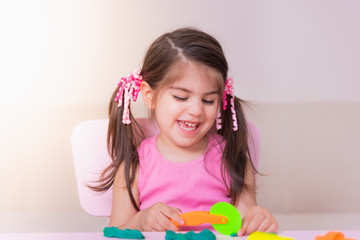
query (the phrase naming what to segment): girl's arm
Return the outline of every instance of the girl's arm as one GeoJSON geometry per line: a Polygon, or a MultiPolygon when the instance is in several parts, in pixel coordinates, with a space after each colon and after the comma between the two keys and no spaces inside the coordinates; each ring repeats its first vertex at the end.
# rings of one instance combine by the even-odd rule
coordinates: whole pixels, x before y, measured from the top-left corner
{"type": "MultiPolygon", "coordinates": [[[[109,226],[113,226],[118,227],[121,229],[127,229],[125,228],[134,229],[139,229],[138,224],[138,217],[135,217],[138,212],[134,207],[131,202],[126,186],[124,172],[124,164],[121,164],[118,169],[114,181],[113,188],[112,203],[112,207],[110,219],[109,226]]],[[[135,181],[132,187],[132,191],[136,202],[139,207],[139,195],[137,185],[138,175],[138,171],[136,171],[135,181]]]]}
{"type": "MultiPolygon", "coordinates": [[[[180,224],[181,224],[182,220],[180,216],[180,210],[176,208],[170,207],[163,203],[156,203],[150,207],[141,211],[137,211],[132,204],[126,187],[124,173],[123,175],[124,169],[123,164],[118,168],[114,181],[112,202],[112,208],[109,225],[117,227],[121,229],[136,229],[142,231],[162,231],[169,230],[178,231],[179,229],[169,220],[172,219],[180,224]]],[[[138,171],[136,171],[135,181],[132,187],[132,191],[136,202],[138,206],[140,205],[138,187],[138,171]]]]}
{"type": "Polygon", "coordinates": [[[245,177],[245,182],[246,186],[249,186],[246,188],[244,187],[241,193],[237,198],[237,200],[235,206],[238,210],[240,212],[241,216],[245,216],[245,214],[249,208],[257,205],[256,198],[256,188],[255,177],[255,173],[250,162],[248,162],[246,166],[245,177]]]}
{"type": "Polygon", "coordinates": [[[241,193],[238,197],[235,206],[238,210],[243,218],[243,223],[242,227],[238,233],[238,236],[247,235],[255,231],[268,232],[276,232],[278,228],[278,224],[276,220],[272,214],[266,209],[262,207],[257,205],[256,198],[256,192],[255,173],[253,167],[249,161],[246,167],[245,182],[248,187],[243,189],[241,193]]]}

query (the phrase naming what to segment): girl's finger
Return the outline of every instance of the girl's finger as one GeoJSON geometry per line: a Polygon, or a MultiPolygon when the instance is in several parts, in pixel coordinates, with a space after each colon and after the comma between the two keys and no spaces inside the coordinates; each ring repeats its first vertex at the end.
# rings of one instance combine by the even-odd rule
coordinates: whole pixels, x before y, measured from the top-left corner
{"type": "Polygon", "coordinates": [[[264,231],[266,232],[277,233],[278,229],[278,224],[276,220],[274,218],[273,221],[271,225],[264,231]]]}
{"type": "Polygon", "coordinates": [[[239,236],[244,236],[246,230],[242,227],[237,234],[239,236]]]}
{"type": "Polygon", "coordinates": [[[176,211],[179,215],[182,213],[181,209],[173,207],[171,207],[172,209],[176,211]]]}
{"type": "Polygon", "coordinates": [[[178,227],[175,226],[167,216],[163,215],[161,215],[157,220],[158,224],[165,230],[163,231],[168,230],[177,231],[179,230],[178,227]]]}
{"type": "Polygon", "coordinates": [[[267,231],[272,224],[273,222],[272,218],[269,216],[267,216],[267,218],[266,216],[257,228],[256,231],[264,232],[268,232],[267,231]]]}
{"type": "Polygon", "coordinates": [[[161,215],[160,218],[157,218],[153,225],[152,230],[153,231],[166,231],[165,227],[163,225],[163,220],[161,219],[161,215]]]}
{"type": "MultiPolygon", "coordinates": [[[[174,221],[180,225],[182,225],[184,224],[184,220],[180,217],[181,212],[180,209],[176,208],[172,208],[171,207],[164,209],[162,212],[165,217],[169,220],[171,220],[170,219],[174,221]]],[[[171,221],[170,222],[171,224],[175,226],[171,221]]]]}
{"type": "Polygon", "coordinates": [[[263,216],[255,215],[248,224],[245,234],[246,235],[248,235],[253,232],[256,231],[261,224],[263,222],[264,218],[263,216]]]}
{"type": "Polygon", "coordinates": [[[247,217],[244,217],[242,226],[238,233],[238,236],[242,236],[246,234],[248,226],[248,222],[249,222],[247,217]]]}
{"type": "Polygon", "coordinates": [[[166,230],[179,231],[179,227],[174,224],[170,219],[168,219],[165,224],[166,230]]]}

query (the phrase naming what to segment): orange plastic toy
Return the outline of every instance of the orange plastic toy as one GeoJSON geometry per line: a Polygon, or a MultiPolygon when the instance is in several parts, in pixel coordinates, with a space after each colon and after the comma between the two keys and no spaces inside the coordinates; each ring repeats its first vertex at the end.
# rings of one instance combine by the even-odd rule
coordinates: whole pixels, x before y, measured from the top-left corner
{"type": "MultiPolygon", "coordinates": [[[[226,216],[212,214],[206,211],[191,211],[193,212],[188,212],[180,215],[184,219],[185,223],[184,225],[189,226],[195,226],[206,223],[217,224],[224,224],[228,222],[228,220],[226,216]]],[[[175,222],[173,223],[177,226],[181,226],[175,222]]]]}
{"type": "Polygon", "coordinates": [[[345,235],[341,232],[328,232],[326,235],[322,236],[315,236],[317,237],[313,240],[354,240],[356,239],[350,238],[345,238],[345,235]]]}

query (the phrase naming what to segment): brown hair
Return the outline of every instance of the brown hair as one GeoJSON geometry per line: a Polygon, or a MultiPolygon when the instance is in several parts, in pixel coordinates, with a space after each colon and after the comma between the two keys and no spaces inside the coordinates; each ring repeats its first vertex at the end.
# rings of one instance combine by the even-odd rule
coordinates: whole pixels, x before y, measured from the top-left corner
{"type": "MultiPolygon", "coordinates": [[[[193,28],[181,28],[169,33],[164,34],[155,40],[149,48],[145,56],[142,68],[140,74],[143,78],[155,92],[155,98],[157,93],[172,81],[168,74],[172,68],[176,67],[179,62],[187,61],[202,64],[215,70],[220,73],[222,82],[219,90],[221,96],[228,73],[228,65],[221,46],[217,40],[208,34],[193,28]]],[[[135,179],[135,174],[139,164],[139,159],[137,151],[138,136],[143,136],[141,129],[130,112],[130,117],[132,122],[129,126],[122,123],[123,108],[118,106],[114,100],[118,87],[111,98],[109,108],[108,149],[113,161],[109,167],[105,169],[100,178],[99,185],[91,188],[96,191],[106,191],[112,186],[118,167],[124,162],[124,174],[126,181],[126,186],[133,206],[138,209],[133,195],[131,189],[135,179]]],[[[233,205],[245,185],[245,170],[250,156],[248,142],[248,135],[247,124],[243,108],[244,101],[236,97],[235,100],[235,108],[238,125],[238,130],[233,132],[233,123],[231,109],[223,110],[221,105],[221,119],[223,127],[217,132],[226,139],[226,143],[222,158],[223,173],[225,169],[231,178],[230,186],[227,186],[233,205]]]]}

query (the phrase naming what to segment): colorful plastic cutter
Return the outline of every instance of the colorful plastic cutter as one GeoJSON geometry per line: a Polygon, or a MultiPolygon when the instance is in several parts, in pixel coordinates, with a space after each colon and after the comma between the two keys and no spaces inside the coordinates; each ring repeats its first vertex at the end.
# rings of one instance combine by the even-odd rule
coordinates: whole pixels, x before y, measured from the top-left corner
{"type": "MultiPolygon", "coordinates": [[[[180,215],[184,220],[184,226],[195,226],[206,223],[210,223],[214,228],[217,232],[226,235],[230,235],[238,232],[242,226],[242,222],[241,217],[237,209],[232,205],[228,203],[224,202],[218,202],[212,206],[209,212],[205,211],[194,211],[185,213],[180,215]]],[[[173,221],[176,226],[180,226],[180,225],[173,221]]]]}

